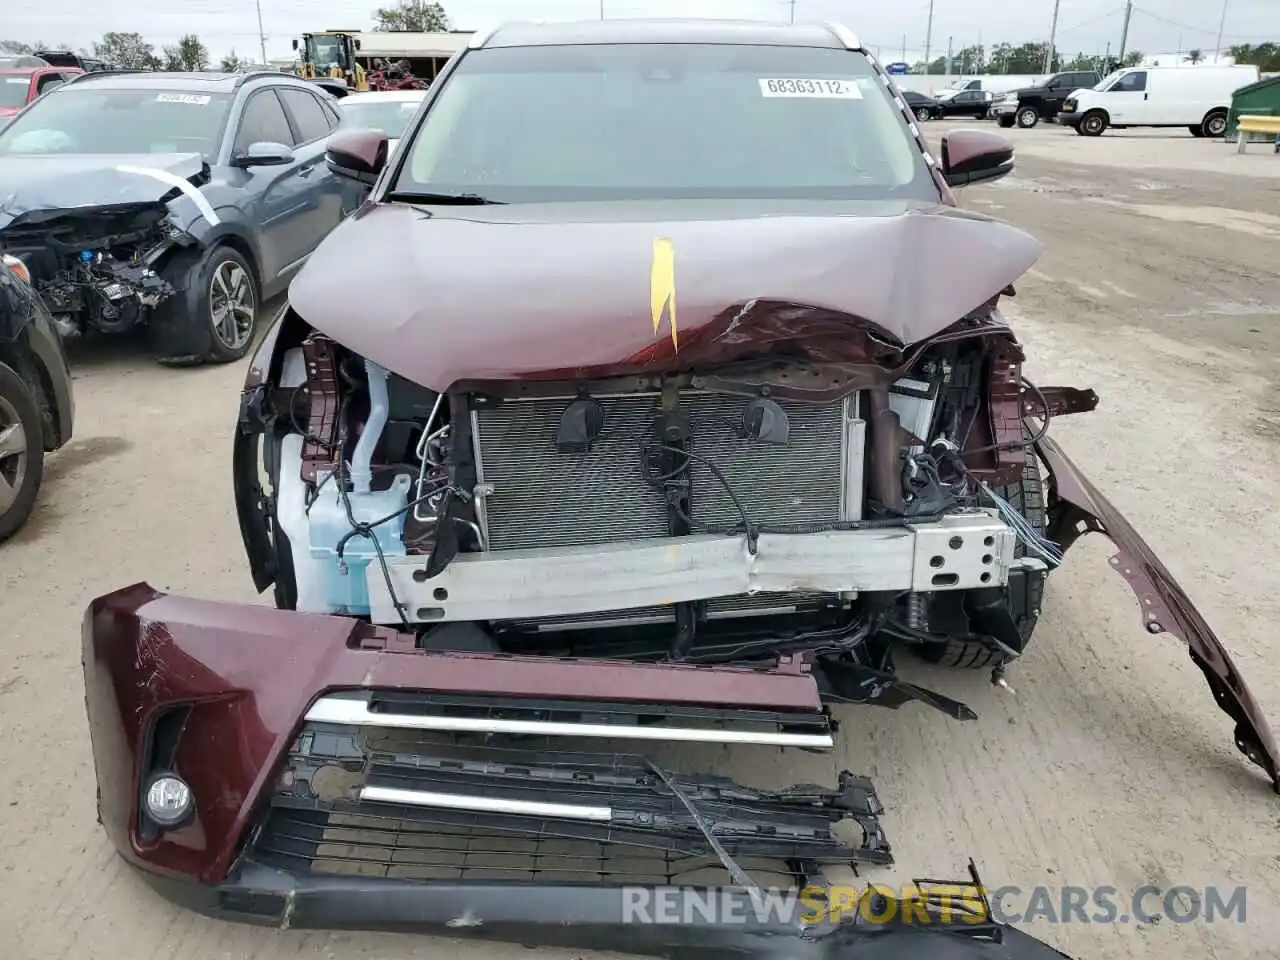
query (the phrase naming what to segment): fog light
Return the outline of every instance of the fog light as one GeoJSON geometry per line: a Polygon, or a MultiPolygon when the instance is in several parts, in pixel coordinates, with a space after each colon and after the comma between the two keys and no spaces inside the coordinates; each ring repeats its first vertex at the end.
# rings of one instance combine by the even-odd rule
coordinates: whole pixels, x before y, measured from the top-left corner
{"type": "Polygon", "coordinates": [[[172,774],[163,774],[156,777],[150,784],[145,795],[146,812],[150,818],[162,827],[173,827],[185,820],[192,810],[192,796],[190,788],[183,780],[172,774]]]}

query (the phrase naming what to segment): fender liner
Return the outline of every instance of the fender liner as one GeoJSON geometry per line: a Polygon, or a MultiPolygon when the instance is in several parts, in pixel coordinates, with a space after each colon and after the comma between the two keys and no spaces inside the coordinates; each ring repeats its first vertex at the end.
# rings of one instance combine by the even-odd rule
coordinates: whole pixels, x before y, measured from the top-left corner
{"type": "Polygon", "coordinates": [[[1152,634],[1171,633],[1188,644],[1189,655],[1203,673],[1220,709],[1235,721],[1234,740],[1238,749],[1267,773],[1276,792],[1280,794],[1280,752],[1261,709],[1220,640],[1167,569],[1132,526],[1083,474],[1054,441],[1045,437],[1035,445],[1050,474],[1047,535],[1065,551],[1079,538],[1094,531],[1110,538],[1117,550],[1110,564],[1125,579],[1139,600],[1145,629],[1152,634]]]}

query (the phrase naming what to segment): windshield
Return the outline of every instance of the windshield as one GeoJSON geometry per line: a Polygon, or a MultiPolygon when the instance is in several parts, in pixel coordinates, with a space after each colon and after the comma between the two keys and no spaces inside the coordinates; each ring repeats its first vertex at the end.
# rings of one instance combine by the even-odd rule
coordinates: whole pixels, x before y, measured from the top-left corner
{"type": "Polygon", "coordinates": [[[1104,91],[1123,73],[1120,69],[1109,74],[1103,78],[1091,88],[1096,91],[1104,91]]]}
{"type": "Polygon", "coordinates": [[[51,92],[0,132],[0,156],[40,154],[65,155],[175,153],[200,153],[208,160],[215,156],[231,97],[226,94],[198,94],[186,91],[148,89],[106,90],[77,85],[51,92]]]}
{"type": "Polygon", "coordinates": [[[343,126],[382,129],[392,140],[401,137],[408,123],[421,104],[421,99],[407,101],[394,99],[381,101],[369,100],[353,101],[348,99],[338,101],[343,126]]]}
{"type": "Polygon", "coordinates": [[[313,37],[310,41],[312,62],[319,68],[345,67],[343,47],[339,39],[331,36],[313,37]]]}
{"type": "Polygon", "coordinates": [[[843,50],[777,46],[631,44],[495,48],[467,53],[448,79],[419,127],[396,175],[391,194],[470,193],[501,202],[659,198],[917,198],[938,201],[938,192],[904,117],[863,55],[843,50]]]}
{"type": "Polygon", "coordinates": [[[0,76],[0,107],[20,107],[26,103],[31,81],[29,74],[19,76],[0,76]]]}

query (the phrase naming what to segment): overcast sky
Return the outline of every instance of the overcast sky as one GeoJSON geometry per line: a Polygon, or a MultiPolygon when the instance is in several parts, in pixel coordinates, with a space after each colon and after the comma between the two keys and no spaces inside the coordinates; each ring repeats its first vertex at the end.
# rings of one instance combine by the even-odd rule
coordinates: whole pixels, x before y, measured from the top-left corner
{"type": "MultiPolygon", "coordinates": [[[[174,43],[185,32],[199,33],[216,60],[234,47],[241,55],[256,55],[259,47],[255,0],[134,0],[116,5],[98,0],[0,0],[0,38],[88,46],[108,30],[137,31],[157,46],[174,43]]],[[[936,0],[931,46],[935,56],[944,53],[950,35],[958,48],[964,44],[1048,39],[1054,0],[936,0]]],[[[873,4],[839,0],[795,0],[796,20],[840,20],[855,30],[865,42],[889,60],[900,54],[905,34],[909,60],[921,56],[927,30],[928,0],[873,4]]],[[[1130,28],[1128,47],[1148,53],[1213,48],[1222,10],[1222,0],[1137,0],[1130,28]]],[[[268,58],[290,56],[290,38],[307,30],[368,28],[378,0],[260,0],[268,58]]],[[[600,17],[600,0],[447,0],[443,3],[455,29],[478,29],[506,19],[592,19],[600,17]]],[[[704,16],[786,21],[792,8],[789,0],[603,0],[606,17],[669,16],[704,16]]],[[[1060,0],[1058,47],[1065,52],[1101,53],[1108,41],[1117,47],[1123,22],[1124,0],[1060,0]]],[[[1223,45],[1280,39],[1280,0],[1229,0],[1223,45]]]]}

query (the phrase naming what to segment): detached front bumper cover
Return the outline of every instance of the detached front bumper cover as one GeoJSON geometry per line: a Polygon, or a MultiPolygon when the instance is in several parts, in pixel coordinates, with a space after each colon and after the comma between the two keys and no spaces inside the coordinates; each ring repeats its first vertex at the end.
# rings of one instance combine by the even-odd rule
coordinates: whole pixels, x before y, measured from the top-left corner
{"type": "Polygon", "coordinates": [[[1191,659],[1200,668],[1221,710],[1235,721],[1234,741],[1238,749],[1266,772],[1276,792],[1280,793],[1280,754],[1264,714],[1221,641],[1147,543],[1084,475],[1052,439],[1042,438],[1036,446],[1050,473],[1049,521],[1048,536],[1065,550],[1082,536],[1093,531],[1107,536],[1118,549],[1110,564],[1125,579],[1139,600],[1143,625],[1150,634],[1170,633],[1186,642],[1191,659]]]}
{"type": "Polygon", "coordinates": [[[765,792],[715,777],[668,773],[641,756],[500,749],[469,739],[435,738],[441,722],[464,717],[488,725],[508,723],[513,703],[550,725],[570,711],[574,696],[599,725],[619,724],[625,711],[650,717],[661,703],[677,730],[708,730],[716,719],[745,735],[780,725],[786,735],[813,737],[824,721],[814,679],[793,660],[773,671],[426,653],[354,620],[176,598],[139,584],[93,602],[84,624],[86,696],[104,827],[120,853],[151,886],[171,901],[217,918],[286,928],[389,929],[679,957],[803,957],[1056,958],[1059,953],[986,917],[947,922],[859,922],[853,910],[833,919],[823,908],[819,865],[892,862],[877,819],[882,810],[869,781],[845,773],[835,790],[803,785],[765,792]],[[797,906],[706,916],[697,907],[686,924],[680,904],[744,899],[764,860],[783,865],[783,877],[799,877],[807,897],[797,906]],[[196,803],[190,820],[173,830],[150,830],[140,802],[144,785],[159,767],[189,783],[196,803]],[[518,855],[535,863],[528,880],[484,880],[518,855]],[[576,857],[597,883],[567,882],[576,857]],[[460,877],[449,862],[461,852],[472,859],[460,877]],[[338,714],[332,704],[359,704],[359,713],[338,714]],[[604,689],[612,699],[602,703],[582,699],[604,689]],[[673,902],[681,922],[663,921],[673,902]]]}

